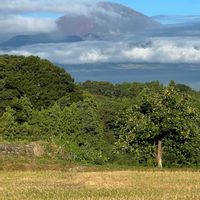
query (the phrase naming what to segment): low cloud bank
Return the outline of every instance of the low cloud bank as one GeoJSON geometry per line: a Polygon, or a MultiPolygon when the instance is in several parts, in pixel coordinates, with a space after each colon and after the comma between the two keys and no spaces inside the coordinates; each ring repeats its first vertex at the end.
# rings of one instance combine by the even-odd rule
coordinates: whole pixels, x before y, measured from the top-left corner
{"type": "Polygon", "coordinates": [[[31,55],[37,55],[43,58],[49,59],[54,62],[64,64],[74,64],[97,63],[200,63],[200,42],[199,38],[174,38],[150,38],[143,41],[131,41],[133,40],[125,41],[90,41],[73,43],[47,44],[43,44],[24,46],[16,49],[8,51],[1,50],[0,54],[4,54],[31,55]]]}

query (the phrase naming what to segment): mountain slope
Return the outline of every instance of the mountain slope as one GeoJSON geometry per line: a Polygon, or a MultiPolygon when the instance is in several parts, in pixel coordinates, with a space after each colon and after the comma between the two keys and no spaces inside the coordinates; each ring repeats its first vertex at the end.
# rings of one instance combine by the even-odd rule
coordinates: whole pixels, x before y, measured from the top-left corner
{"type": "Polygon", "coordinates": [[[57,21],[57,25],[60,31],[65,35],[81,35],[81,36],[86,34],[91,33],[99,35],[103,35],[107,34],[116,35],[126,33],[135,33],[149,29],[158,27],[160,24],[149,17],[146,16],[125,6],[114,3],[102,2],[97,4],[95,8],[88,11],[87,14],[74,15],[68,14],[62,17],[57,21]]]}

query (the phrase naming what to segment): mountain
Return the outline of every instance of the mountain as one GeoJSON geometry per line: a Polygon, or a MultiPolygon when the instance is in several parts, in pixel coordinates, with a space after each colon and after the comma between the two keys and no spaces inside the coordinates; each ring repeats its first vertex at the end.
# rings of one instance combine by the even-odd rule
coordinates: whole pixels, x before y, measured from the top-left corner
{"type": "Polygon", "coordinates": [[[56,37],[52,35],[48,34],[37,34],[33,35],[18,35],[1,44],[0,45],[2,47],[16,47],[28,45],[34,44],[45,43],[57,43],[68,42],[68,43],[75,42],[79,42],[84,40],[79,36],[74,35],[72,35],[61,37],[56,37]]]}
{"type": "Polygon", "coordinates": [[[152,20],[153,19],[157,21],[162,24],[182,24],[200,22],[200,15],[187,15],[189,16],[185,15],[159,15],[155,16],[152,16],[152,20]]]}
{"type": "Polygon", "coordinates": [[[166,25],[165,25],[160,28],[152,30],[154,31],[149,31],[148,34],[149,37],[199,37],[200,35],[200,20],[199,22],[181,23],[166,25]]]}
{"type": "Polygon", "coordinates": [[[157,15],[159,16],[154,16],[151,18],[162,24],[162,26],[158,28],[148,32],[148,34],[151,38],[152,36],[155,37],[199,37],[200,35],[200,15],[194,15],[188,16],[180,15],[157,15]]]}
{"type": "Polygon", "coordinates": [[[57,31],[49,34],[22,35],[18,35],[1,44],[0,43],[0,48],[9,48],[35,44],[42,43],[52,43],[75,42],[79,42],[85,40],[92,40],[113,39],[113,36],[117,37],[120,35],[129,33],[132,34],[136,34],[159,27],[160,27],[160,24],[151,18],[125,6],[119,4],[106,2],[100,2],[94,7],[89,7],[87,11],[83,14],[71,13],[67,13],[56,21],[57,27],[57,31]]]}
{"type": "Polygon", "coordinates": [[[127,33],[137,33],[149,29],[155,28],[160,26],[160,24],[151,18],[144,15],[134,10],[122,5],[116,3],[100,2],[97,6],[89,11],[85,14],[75,15],[67,14],[64,16],[59,18],[57,22],[58,29],[60,30],[62,34],[67,35],[79,35],[81,36],[86,34],[91,33],[98,35],[115,35],[127,33]]]}

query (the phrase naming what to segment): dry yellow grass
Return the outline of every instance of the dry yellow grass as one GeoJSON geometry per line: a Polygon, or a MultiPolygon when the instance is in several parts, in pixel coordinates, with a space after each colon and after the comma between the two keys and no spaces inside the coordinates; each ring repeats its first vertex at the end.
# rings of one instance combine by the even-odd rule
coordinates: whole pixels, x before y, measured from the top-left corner
{"type": "Polygon", "coordinates": [[[51,171],[29,172],[1,172],[0,173],[0,200],[24,200],[28,199],[41,200],[45,199],[48,200],[64,200],[68,199],[75,200],[151,200],[200,200],[200,172],[186,172],[180,171],[176,172],[164,171],[123,171],[101,172],[69,172],[51,171]]]}

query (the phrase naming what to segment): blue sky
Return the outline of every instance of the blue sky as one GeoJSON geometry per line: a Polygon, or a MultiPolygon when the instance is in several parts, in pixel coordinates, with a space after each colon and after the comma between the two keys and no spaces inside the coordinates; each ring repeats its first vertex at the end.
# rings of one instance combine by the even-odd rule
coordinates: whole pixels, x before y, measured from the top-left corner
{"type": "Polygon", "coordinates": [[[141,12],[145,14],[150,16],[157,15],[200,15],[200,0],[113,0],[111,1],[116,2],[124,4],[129,6],[136,10],[141,12]]]}

